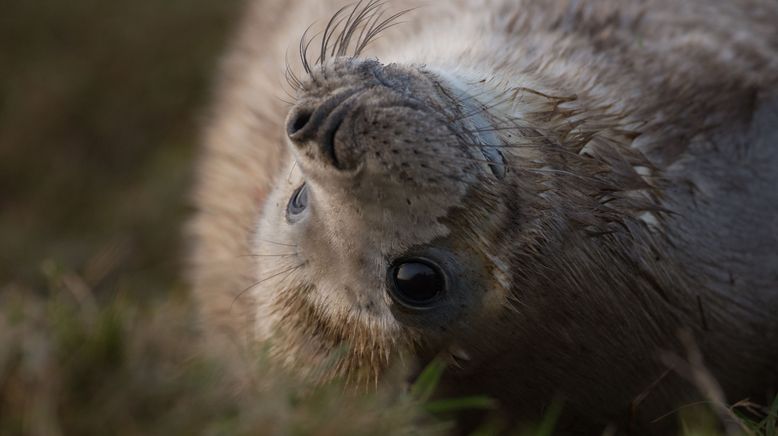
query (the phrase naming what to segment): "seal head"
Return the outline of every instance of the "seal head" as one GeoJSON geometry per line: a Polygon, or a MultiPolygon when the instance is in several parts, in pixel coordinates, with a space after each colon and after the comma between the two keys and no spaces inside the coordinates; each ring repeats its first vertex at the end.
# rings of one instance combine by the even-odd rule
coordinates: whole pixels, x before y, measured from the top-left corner
{"type": "Polygon", "coordinates": [[[279,355],[298,355],[302,350],[315,361],[325,359],[333,349],[342,348],[347,357],[336,371],[367,370],[361,377],[373,380],[400,349],[420,349],[434,343],[439,347],[452,330],[465,329],[482,305],[502,305],[507,295],[492,273],[494,252],[483,248],[498,238],[500,215],[507,212],[497,196],[506,172],[504,155],[496,148],[494,129],[484,129],[482,112],[468,115],[472,107],[438,76],[422,68],[380,64],[372,60],[339,58],[315,73],[302,90],[285,123],[291,157],[286,181],[275,188],[264,211],[255,244],[272,250],[272,241],[295,252],[260,263],[260,284],[252,291],[264,309],[258,320],[261,331],[279,347],[295,346],[295,354],[279,350],[279,355]],[[476,290],[495,290],[485,297],[476,290]]]}

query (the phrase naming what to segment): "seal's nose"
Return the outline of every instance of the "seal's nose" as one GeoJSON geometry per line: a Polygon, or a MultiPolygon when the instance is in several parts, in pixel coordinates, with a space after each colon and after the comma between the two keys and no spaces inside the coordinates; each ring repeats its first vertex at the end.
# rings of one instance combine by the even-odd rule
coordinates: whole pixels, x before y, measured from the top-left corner
{"type": "Polygon", "coordinates": [[[287,135],[293,144],[302,151],[307,151],[329,160],[331,164],[339,168],[339,162],[335,152],[335,143],[338,130],[343,122],[353,111],[356,105],[359,89],[350,89],[324,99],[313,99],[299,103],[292,109],[287,117],[286,124],[287,135]]]}
{"type": "Polygon", "coordinates": [[[306,109],[301,109],[296,111],[292,111],[289,116],[287,123],[287,133],[290,138],[293,138],[295,134],[301,130],[307,125],[311,118],[312,112],[306,109]]]}

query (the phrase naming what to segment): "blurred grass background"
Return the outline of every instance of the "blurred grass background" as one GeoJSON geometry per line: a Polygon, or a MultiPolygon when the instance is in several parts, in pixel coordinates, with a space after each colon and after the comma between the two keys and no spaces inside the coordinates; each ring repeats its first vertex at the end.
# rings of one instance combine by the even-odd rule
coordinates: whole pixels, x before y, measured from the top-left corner
{"type": "Polygon", "coordinates": [[[224,50],[240,10],[242,0],[10,0],[0,8],[0,249],[0,285],[12,284],[38,290],[45,289],[44,265],[53,265],[78,272],[98,294],[112,293],[122,288],[137,293],[162,293],[179,286],[180,223],[188,215],[187,188],[198,134],[220,55],[224,50]]]}

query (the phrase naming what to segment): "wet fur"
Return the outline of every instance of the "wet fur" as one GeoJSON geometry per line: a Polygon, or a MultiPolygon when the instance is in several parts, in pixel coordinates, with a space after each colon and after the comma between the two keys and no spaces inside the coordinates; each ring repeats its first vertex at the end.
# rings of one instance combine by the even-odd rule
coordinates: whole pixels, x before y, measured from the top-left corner
{"type": "MultiPolygon", "coordinates": [[[[348,298],[337,311],[303,297],[317,284],[294,282],[303,264],[295,260],[295,247],[282,241],[256,239],[257,222],[275,182],[287,176],[282,121],[300,90],[319,80],[326,88],[328,58],[346,55],[377,58],[382,62],[425,64],[432,72],[465,76],[478,113],[490,113],[511,175],[502,184],[488,178],[461,198],[443,221],[446,227],[460,230],[442,242],[469,254],[489,271],[495,293],[467,326],[456,328],[454,345],[475,357],[448,374],[452,393],[488,393],[506,401],[517,415],[535,416],[557,394],[567,399],[570,412],[587,422],[641,425],[699,394],[658,359],[662,351],[684,354],[676,333],[691,330],[730,401],[766,393],[776,383],[778,286],[778,101],[775,88],[778,71],[778,7],[769,1],[582,1],[435,2],[410,12],[396,28],[394,12],[376,15],[385,6],[371,1],[333,15],[341,5],[330,2],[254,1],[225,66],[203,152],[195,196],[199,212],[190,226],[194,239],[192,280],[209,326],[252,340],[257,313],[252,291],[269,283],[277,285],[280,296],[268,306],[277,318],[275,352],[291,362],[339,352],[326,370],[313,369],[314,376],[346,375],[356,384],[373,383],[398,354],[425,353],[451,341],[449,333],[433,339],[406,324],[369,323],[349,313],[348,298]],[[315,33],[310,23],[331,16],[316,56],[307,54],[315,33]],[[267,274],[257,275],[256,262],[272,265],[267,274]],[[299,66],[293,61],[295,49],[303,58],[299,66]],[[633,402],[649,389],[647,401],[633,402]],[[279,91],[286,77],[288,95],[279,91]]],[[[437,183],[478,163],[453,156],[439,168],[437,183]]],[[[418,6],[412,2],[391,2],[391,11],[401,12],[418,6]]],[[[460,112],[457,118],[467,120],[474,112],[460,112]]]]}

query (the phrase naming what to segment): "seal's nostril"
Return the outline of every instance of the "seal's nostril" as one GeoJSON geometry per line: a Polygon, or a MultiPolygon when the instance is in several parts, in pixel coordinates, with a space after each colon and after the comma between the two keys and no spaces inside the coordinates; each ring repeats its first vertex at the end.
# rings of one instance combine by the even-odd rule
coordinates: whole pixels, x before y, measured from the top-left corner
{"type": "Polygon", "coordinates": [[[341,124],[355,108],[358,96],[362,88],[354,88],[321,98],[309,97],[303,102],[294,107],[287,116],[286,123],[286,132],[291,144],[297,148],[306,150],[310,158],[323,159],[329,164],[338,167],[339,163],[335,155],[335,136],[341,124]]]}
{"type": "Polygon", "coordinates": [[[305,127],[309,121],[312,114],[308,111],[302,110],[295,113],[289,121],[287,128],[287,132],[289,136],[293,135],[305,127]]]}

